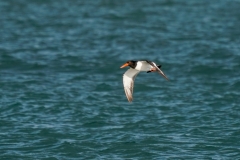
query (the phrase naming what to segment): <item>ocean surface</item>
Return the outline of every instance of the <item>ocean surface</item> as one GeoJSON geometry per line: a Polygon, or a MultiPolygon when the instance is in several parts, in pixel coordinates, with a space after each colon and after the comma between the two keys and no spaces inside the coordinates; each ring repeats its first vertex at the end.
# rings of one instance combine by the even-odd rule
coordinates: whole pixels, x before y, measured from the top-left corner
{"type": "Polygon", "coordinates": [[[240,0],[107,0],[16,0],[1,0],[0,6],[0,160],[86,160],[90,159],[105,160],[184,160],[188,159],[225,160],[235,160],[240,159],[240,11],[240,0]],[[146,60],[150,60],[162,65],[162,69],[171,81],[167,81],[157,73],[141,73],[136,77],[134,92],[134,99],[132,103],[128,102],[123,89],[122,76],[127,69],[119,69],[128,60],[146,60]]]}

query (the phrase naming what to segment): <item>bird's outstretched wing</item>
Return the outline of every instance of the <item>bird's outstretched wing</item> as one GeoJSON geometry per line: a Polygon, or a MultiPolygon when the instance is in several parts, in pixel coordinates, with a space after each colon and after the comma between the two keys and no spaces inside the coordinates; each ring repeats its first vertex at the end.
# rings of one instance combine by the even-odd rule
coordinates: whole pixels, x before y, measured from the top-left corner
{"type": "Polygon", "coordinates": [[[159,75],[161,75],[167,80],[169,80],[167,77],[159,67],[153,62],[146,60],[147,64],[148,63],[155,68],[157,69],[155,70],[159,71],[157,72],[161,74],[159,75]]]}
{"type": "Polygon", "coordinates": [[[123,75],[123,84],[126,96],[129,102],[132,102],[133,98],[133,94],[134,82],[135,78],[139,72],[139,71],[131,68],[127,70],[123,75]]]}

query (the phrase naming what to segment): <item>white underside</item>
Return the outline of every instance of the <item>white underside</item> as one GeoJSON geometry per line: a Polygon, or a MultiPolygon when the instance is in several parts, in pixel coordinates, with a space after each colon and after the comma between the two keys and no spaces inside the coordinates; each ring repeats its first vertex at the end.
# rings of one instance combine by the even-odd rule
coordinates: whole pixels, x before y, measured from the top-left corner
{"type": "Polygon", "coordinates": [[[153,68],[150,64],[145,61],[139,61],[138,60],[137,65],[135,68],[136,70],[141,71],[148,71],[152,69],[153,68]]]}

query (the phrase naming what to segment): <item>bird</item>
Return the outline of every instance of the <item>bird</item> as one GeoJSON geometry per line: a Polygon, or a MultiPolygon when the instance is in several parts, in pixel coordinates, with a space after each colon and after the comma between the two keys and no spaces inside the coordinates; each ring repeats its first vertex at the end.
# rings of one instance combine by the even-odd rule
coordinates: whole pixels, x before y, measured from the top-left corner
{"type": "Polygon", "coordinates": [[[123,74],[123,84],[125,93],[127,98],[129,102],[132,102],[133,100],[133,95],[134,81],[139,72],[144,71],[145,71],[148,73],[154,72],[158,72],[161,75],[167,80],[169,81],[169,79],[167,77],[160,68],[161,68],[161,65],[156,65],[156,63],[152,61],[146,60],[141,61],[129,60],[120,67],[121,68],[127,67],[127,66],[131,67],[123,74]]]}

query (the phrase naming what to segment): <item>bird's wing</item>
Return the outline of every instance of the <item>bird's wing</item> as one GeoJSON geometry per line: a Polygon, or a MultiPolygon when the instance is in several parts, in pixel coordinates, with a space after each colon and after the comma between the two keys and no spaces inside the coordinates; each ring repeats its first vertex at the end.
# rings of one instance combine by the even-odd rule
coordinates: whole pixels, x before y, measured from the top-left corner
{"type": "Polygon", "coordinates": [[[126,96],[129,102],[132,102],[133,98],[133,92],[134,82],[135,78],[140,71],[130,68],[131,69],[129,69],[124,73],[123,78],[123,83],[126,96]]]}
{"type": "Polygon", "coordinates": [[[169,80],[167,77],[159,67],[158,69],[158,67],[154,62],[148,61],[146,62],[148,63],[155,68],[156,68],[156,69],[158,72],[159,73],[167,80],[169,80]]]}

